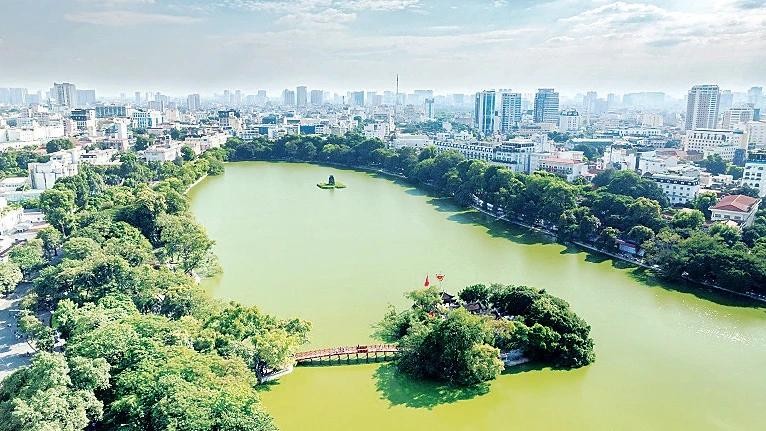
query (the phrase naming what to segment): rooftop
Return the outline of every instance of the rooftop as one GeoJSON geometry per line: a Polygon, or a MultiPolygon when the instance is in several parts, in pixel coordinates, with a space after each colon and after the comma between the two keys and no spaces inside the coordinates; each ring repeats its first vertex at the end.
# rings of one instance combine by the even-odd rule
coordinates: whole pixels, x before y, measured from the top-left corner
{"type": "Polygon", "coordinates": [[[718,210],[740,212],[749,212],[753,206],[760,202],[760,199],[753,198],[745,195],[730,195],[723,198],[715,205],[709,208],[712,210],[718,210]]]}

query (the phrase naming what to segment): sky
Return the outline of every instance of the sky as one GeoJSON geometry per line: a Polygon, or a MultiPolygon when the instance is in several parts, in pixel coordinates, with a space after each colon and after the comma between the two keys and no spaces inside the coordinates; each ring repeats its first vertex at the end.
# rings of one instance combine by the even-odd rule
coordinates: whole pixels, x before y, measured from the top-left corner
{"type": "Polygon", "coordinates": [[[160,91],[166,94],[209,93],[238,88],[248,93],[267,88],[271,94],[299,85],[339,92],[358,89],[393,90],[397,72],[402,90],[433,89],[440,93],[468,93],[487,88],[506,88],[529,93],[540,87],[555,87],[565,94],[595,90],[600,92],[663,91],[680,95],[694,84],[713,83],[738,91],[766,83],[766,0],[668,0],[664,1],[542,0],[33,0],[0,0],[0,87],[50,88],[53,82],[73,82],[80,88],[96,88],[99,95],[137,91],[160,91]]]}

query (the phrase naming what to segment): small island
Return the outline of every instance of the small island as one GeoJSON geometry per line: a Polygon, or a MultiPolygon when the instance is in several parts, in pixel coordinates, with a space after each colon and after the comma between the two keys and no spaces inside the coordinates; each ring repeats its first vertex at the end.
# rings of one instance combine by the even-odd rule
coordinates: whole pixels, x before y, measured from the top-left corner
{"type": "Polygon", "coordinates": [[[396,362],[398,370],[413,377],[445,382],[455,386],[471,386],[494,379],[506,368],[530,361],[559,368],[578,368],[592,363],[595,359],[589,325],[571,310],[568,303],[541,290],[525,286],[476,284],[465,288],[455,297],[432,286],[406,294],[413,301],[412,308],[400,312],[391,307],[376,328],[376,336],[386,341],[398,344],[399,356],[396,362]]]}
{"type": "Polygon", "coordinates": [[[318,183],[317,186],[322,189],[339,189],[346,188],[346,185],[343,184],[339,182],[336,182],[334,176],[330,175],[327,182],[325,183],[318,183]]]}

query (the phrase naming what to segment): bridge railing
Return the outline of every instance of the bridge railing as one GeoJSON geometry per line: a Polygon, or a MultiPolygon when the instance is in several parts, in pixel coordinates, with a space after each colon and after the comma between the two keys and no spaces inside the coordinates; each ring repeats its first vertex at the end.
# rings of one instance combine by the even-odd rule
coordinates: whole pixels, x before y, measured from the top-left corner
{"type": "Polygon", "coordinates": [[[393,344],[375,344],[371,345],[342,346],[308,351],[296,353],[294,357],[296,361],[318,358],[329,356],[349,354],[370,353],[394,353],[398,351],[397,345],[393,344]]]}

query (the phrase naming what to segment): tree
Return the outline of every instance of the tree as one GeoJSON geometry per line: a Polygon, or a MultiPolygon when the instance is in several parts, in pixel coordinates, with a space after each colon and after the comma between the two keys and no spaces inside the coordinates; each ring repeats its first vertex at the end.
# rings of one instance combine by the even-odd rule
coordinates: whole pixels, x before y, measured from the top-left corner
{"type": "Polygon", "coordinates": [[[18,321],[19,328],[19,332],[28,339],[28,344],[36,350],[48,352],[52,351],[55,343],[55,333],[51,328],[45,325],[33,314],[27,310],[21,311],[21,316],[18,321]]]}
{"type": "Polygon", "coordinates": [[[704,224],[705,217],[702,211],[694,209],[682,209],[675,213],[671,222],[672,227],[676,229],[697,230],[704,224]]]}
{"type": "Polygon", "coordinates": [[[63,190],[53,189],[47,190],[40,195],[40,209],[45,215],[47,221],[61,232],[65,237],[71,231],[74,220],[75,206],[75,194],[69,190],[63,190]]]}
{"type": "Polygon", "coordinates": [[[722,159],[722,157],[718,154],[711,154],[706,159],[699,163],[699,164],[709,172],[714,175],[719,175],[723,174],[727,172],[728,163],[722,159]]]}
{"type": "Polygon", "coordinates": [[[187,145],[184,145],[181,149],[181,156],[184,161],[189,161],[193,160],[196,156],[193,149],[187,145]]]}
{"type": "Polygon", "coordinates": [[[605,227],[601,232],[598,237],[597,244],[603,249],[607,251],[615,251],[617,248],[617,241],[621,232],[617,229],[612,227],[605,227]]]}
{"type": "Polygon", "coordinates": [[[709,192],[701,193],[692,201],[692,207],[702,212],[706,219],[710,219],[711,215],[709,208],[713,206],[718,202],[718,198],[716,194],[709,192]]]}
{"type": "Polygon", "coordinates": [[[11,375],[0,385],[0,430],[33,431],[49,430],[70,431],[85,430],[94,421],[102,418],[103,404],[95,396],[94,391],[108,387],[108,365],[103,359],[89,360],[82,358],[73,358],[71,367],[62,354],[39,353],[34,358],[29,367],[22,368],[11,375]]]}
{"type": "Polygon", "coordinates": [[[643,197],[639,197],[629,204],[625,220],[626,225],[629,226],[643,225],[651,228],[654,230],[659,230],[663,223],[661,212],[663,211],[660,206],[656,201],[643,197]]]}
{"type": "Polygon", "coordinates": [[[28,277],[41,266],[45,263],[42,240],[36,239],[32,239],[23,244],[13,247],[9,253],[9,260],[20,268],[25,277],[28,277]]]}
{"type": "Polygon", "coordinates": [[[741,240],[741,232],[738,227],[730,226],[724,223],[719,222],[712,225],[708,232],[711,235],[721,238],[724,242],[730,246],[734,245],[741,240]]]}
{"type": "Polygon", "coordinates": [[[14,291],[18,283],[22,280],[23,276],[19,266],[12,262],[0,262],[0,294],[8,295],[14,291]]]}
{"type": "Polygon", "coordinates": [[[135,140],[134,148],[136,151],[140,151],[145,150],[152,144],[151,140],[145,136],[140,135],[136,135],[135,140]]]}
{"type": "Polygon", "coordinates": [[[38,232],[38,238],[42,240],[44,252],[47,259],[50,259],[58,254],[58,249],[61,247],[63,239],[61,232],[50,226],[42,229],[38,232]]]}
{"type": "Polygon", "coordinates": [[[461,309],[447,312],[446,318],[435,323],[424,334],[415,334],[411,341],[400,344],[400,358],[398,364],[401,370],[413,376],[440,380],[458,386],[469,386],[493,379],[502,371],[503,365],[499,358],[499,350],[485,343],[485,338],[489,332],[484,320],[461,309]]]}
{"type": "Polygon", "coordinates": [[[654,236],[654,231],[646,226],[638,225],[631,228],[627,235],[628,239],[634,242],[639,245],[642,245],[646,241],[652,239],[654,236]]]}
{"type": "Polygon", "coordinates": [[[200,267],[210,253],[214,242],[208,238],[203,227],[186,215],[177,215],[162,214],[157,221],[160,232],[160,240],[169,262],[178,265],[183,272],[188,273],[200,267]]]}
{"type": "Polygon", "coordinates": [[[69,139],[63,138],[56,139],[52,139],[46,143],[46,153],[52,153],[63,150],[72,149],[74,145],[69,139]]]}

